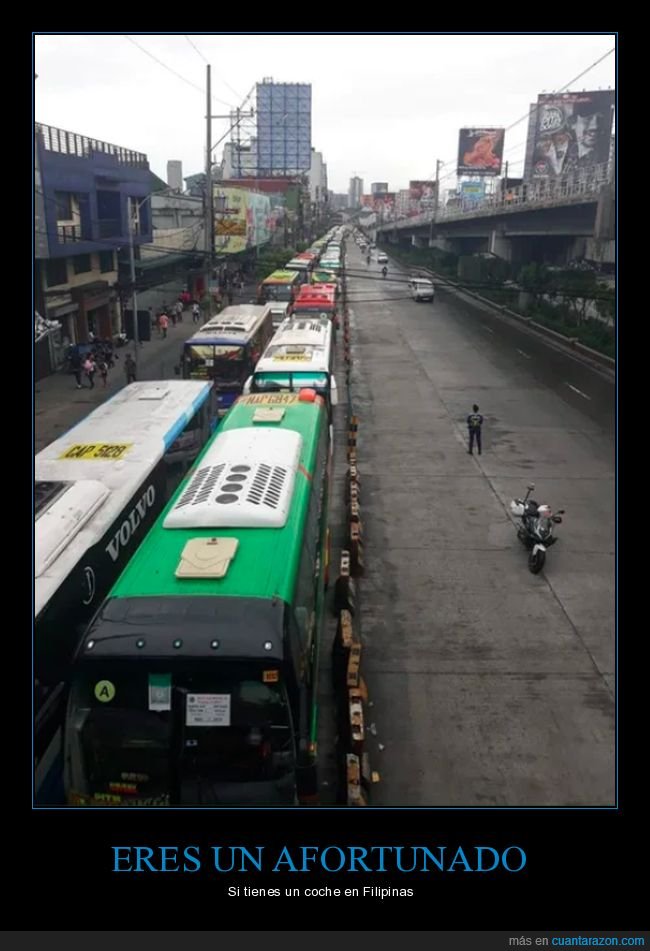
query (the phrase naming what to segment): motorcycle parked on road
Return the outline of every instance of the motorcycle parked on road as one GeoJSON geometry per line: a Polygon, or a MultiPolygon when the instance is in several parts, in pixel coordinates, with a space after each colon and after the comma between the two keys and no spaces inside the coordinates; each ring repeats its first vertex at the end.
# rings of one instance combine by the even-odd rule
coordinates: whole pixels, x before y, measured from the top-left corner
{"type": "Polygon", "coordinates": [[[544,565],[547,549],[557,541],[553,534],[553,526],[562,522],[563,508],[554,513],[548,504],[540,504],[530,498],[530,494],[535,488],[534,482],[527,485],[527,491],[524,499],[515,499],[510,502],[510,510],[513,515],[522,520],[517,530],[517,536],[529,551],[528,564],[529,570],[534,574],[539,573],[544,565]]]}

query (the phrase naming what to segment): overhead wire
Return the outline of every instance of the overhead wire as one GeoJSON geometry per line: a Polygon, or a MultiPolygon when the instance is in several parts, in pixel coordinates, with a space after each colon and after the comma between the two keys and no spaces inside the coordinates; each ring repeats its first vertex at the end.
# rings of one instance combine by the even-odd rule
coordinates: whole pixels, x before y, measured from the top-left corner
{"type": "MultiPolygon", "coordinates": [[[[192,82],[165,63],[138,43],[128,34],[123,34],[123,36],[144,53],[179,79],[203,94],[205,93],[205,89],[192,82]]],[[[212,95],[211,98],[215,101],[220,103],[231,109],[235,108],[232,104],[212,95]]]]}

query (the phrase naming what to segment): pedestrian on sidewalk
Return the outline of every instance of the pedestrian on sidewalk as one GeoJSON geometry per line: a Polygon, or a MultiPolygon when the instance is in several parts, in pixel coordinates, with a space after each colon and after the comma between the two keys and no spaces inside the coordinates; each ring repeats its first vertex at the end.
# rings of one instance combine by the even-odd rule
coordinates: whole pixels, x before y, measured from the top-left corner
{"type": "Polygon", "coordinates": [[[133,356],[129,353],[125,360],[124,369],[127,381],[127,385],[133,382],[136,382],[136,372],[137,368],[133,356]]]}
{"type": "Polygon", "coordinates": [[[183,322],[183,302],[179,299],[176,304],[177,319],[179,323],[183,322]]]}
{"type": "Polygon", "coordinates": [[[87,358],[83,365],[84,371],[89,383],[90,388],[93,389],[94,387],[94,376],[97,369],[93,354],[90,354],[87,358]]]}
{"type": "Polygon", "coordinates": [[[479,412],[479,406],[474,403],[472,414],[468,415],[467,420],[469,439],[469,444],[468,453],[473,455],[473,447],[475,440],[478,452],[480,456],[482,452],[481,437],[481,429],[483,422],[483,417],[479,412]]]}
{"type": "Polygon", "coordinates": [[[192,309],[192,317],[193,323],[198,323],[200,319],[200,307],[198,302],[194,302],[192,309]]]}
{"type": "Polygon", "coordinates": [[[228,285],[228,286],[226,294],[227,294],[228,306],[232,306],[234,297],[233,291],[232,284],[228,285]]]}
{"type": "Polygon", "coordinates": [[[99,372],[103,382],[103,387],[106,388],[107,384],[108,371],[109,369],[106,359],[101,359],[98,365],[99,372]]]}
{"type": "Polygon", "coordinates": [[[169,324],[169,319],[164,310],[159,319],[159,325],[161,333],[163,339],[167,337],[167,332],[169,324]]]}
{"type": "Polygon", "coordinates": [[[79,389],[83,388],[81,380],[82,374],[82,360],[77,348],[76,347],[70,358],[70,365],[76,381],[76,388],[79,389]]]}

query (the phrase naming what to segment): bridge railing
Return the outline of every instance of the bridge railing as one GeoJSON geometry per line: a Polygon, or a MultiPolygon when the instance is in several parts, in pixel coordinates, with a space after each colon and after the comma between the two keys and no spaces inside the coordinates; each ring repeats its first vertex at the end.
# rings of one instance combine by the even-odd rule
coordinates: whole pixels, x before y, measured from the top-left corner
{"type": "Polygon", "coordinates": [[[526,208],[555,207],[559,205],[567,205],[595,199],[600,191],[614,180],[608,162],[588,168],[581,169],[557,179],[541,179],[508,189],[502,188],[496,193],[477,201],[468,201],[459,205],[452,204],[438,208],[437,213],[427,212],[419,215],[380,223],[377,228],[402,228],[469,217],[487,216],[510,211],[520,211],[526,208]]]}

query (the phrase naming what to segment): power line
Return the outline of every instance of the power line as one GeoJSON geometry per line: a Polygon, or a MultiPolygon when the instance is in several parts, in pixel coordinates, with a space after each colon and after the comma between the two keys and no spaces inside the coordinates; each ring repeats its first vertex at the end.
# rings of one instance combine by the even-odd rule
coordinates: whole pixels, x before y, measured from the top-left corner
{"type": "MultiPolygon", "coordinates": [[[[186,33],[184,36],[207,65],[209,62],[204,55],[196,45],[190,38],[186,33]]],[[[227,81],[226,79],[219,75],[218,77],[233,93],[238,99],[242,98],[241,94],[235,90],[227,81]]]]}
{"type": "MultiPolygon", "coordinates": [[[[183,76],[147,50],[134,40],[129,35],[124,34],[125,38],[129,40],[135,46],[161,66],[166,69],[182,81],[191,86],[195,89],[204,94],[205,90],[183,76]]],[[[231,109],[234,107],[231,104],[212,95],[212,99],[226,106],[231,109]]]]}
{"type": "Polygon", "coordinates": [[[208,61],[206,58],[198,48],[192,41],[188,35],[184,34],[184,35],[188,42],[194,49],[197,53],[203,60],[207,65],[208,61]]]}

